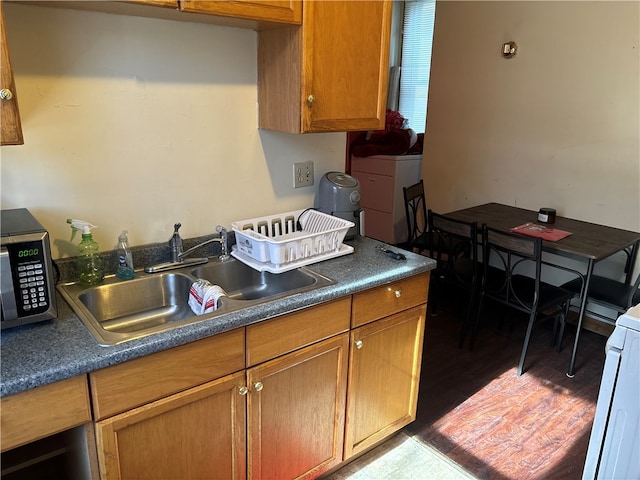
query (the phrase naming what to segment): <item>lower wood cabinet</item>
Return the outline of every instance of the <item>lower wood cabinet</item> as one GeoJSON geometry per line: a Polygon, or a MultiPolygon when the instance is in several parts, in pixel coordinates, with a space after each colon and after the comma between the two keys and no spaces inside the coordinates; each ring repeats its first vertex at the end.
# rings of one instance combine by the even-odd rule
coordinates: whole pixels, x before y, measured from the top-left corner
{"type": "Polygon", "coordinates": [[[362,452],[403,427],[415,420],[422,353],[426,305],[421,305],[355,329],[351,334],[351,346],[345,443],[345,459],[362,452]]]}
{"type": "Polygon", "coordinates": [[[0,459],[3,479],[61,478],[97,478],[97,465],[95,461],[95,447],[89,395],[86,374],[74,377],[0,398],[0,444],[2,453],[0,459]]]}
{"type": "Polygon", "coordinates": [[[350,296],[99,371],[91,374],[100,477],[104,479],[152,478],[263,479],[308,479],[317,477],[376,444],[415,419],[429,277],[427,273],[350,296]]]}
{"type": "Polygon", "coordinates": [[[96,433],[102,479],[152,478],[287,479],[316,477],[342,461],[349,335],[345,333],[251,368],[204,384],[96,423],[96,433]]]}
{"type": "Polygon", "coordinates": [[[341,463],[344,426],[349,335],[345,333],[250,369],[247,374],[250,391],[248,398],[248,449],[249,479],[288,479],[313,478],[341,463]]]}
{"type": "Polygon", "coordinates": [[[92,421],[86,376],[82,375],[2,398],[0,402],[1,438],[1,451],[5,451],[92,421]]]}
{"type": "Polygon", "coordinates": [[[96,436],[101,474],[102,479],[175,479],[196,479],[200,478],[245,479],[246,458],[245,441],[245,398],[238,392],[245,383],[245,372],[238,372],[104,420],[96,423],[96,436]]]}

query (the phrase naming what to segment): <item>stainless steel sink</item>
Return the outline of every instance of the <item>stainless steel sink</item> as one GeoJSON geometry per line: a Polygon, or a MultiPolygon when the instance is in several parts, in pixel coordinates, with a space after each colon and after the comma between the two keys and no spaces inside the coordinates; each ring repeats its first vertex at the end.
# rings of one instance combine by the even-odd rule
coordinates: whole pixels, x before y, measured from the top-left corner
{"type": "Polygon", "coordinates": [[[184,319],[193,315],[187,301],[192,280],[187,276],[175,273],[166,273],[156,276],[135,279],[129,282],[119,282],[95,287],[83,291],[78,295],[78,299],[103,329],[112,332],[133,332],[184,319]]]}
{"type": "Polygon", "coordinates": [[[238,300],[253,300],[274,297],[315,286],[319,281],[318,276],[312,275],[306,270],[298,269],[276,274],[265,272],[260,272],[238,261],[233,262],[219,262],[206,264],[190,271],[194,277],[201,278],[222,287],[230,298],[238,300]]]}
{"type": "Polygon", "coordinates": [[[100,286],[86,287],[73,283],[58,284],[58,289],[87,328],[101,345],[113,345],[161,332],[192,323],[211,319],[226,313],[332,284],[332,280],[305,268],[301,268],[280,274],[262,273],[232,258],[224,261],[213,260],[199,268],[187,267],[168,272],[148,274],[138,271],[135,279],[124,281],[114,276],[108,276],[100,286]],[[195,315],[188,304],[189,290],[193,282],[200,277],[223,288],[228,295],[220,303],[218,310],[206,315],[195,315]]]}

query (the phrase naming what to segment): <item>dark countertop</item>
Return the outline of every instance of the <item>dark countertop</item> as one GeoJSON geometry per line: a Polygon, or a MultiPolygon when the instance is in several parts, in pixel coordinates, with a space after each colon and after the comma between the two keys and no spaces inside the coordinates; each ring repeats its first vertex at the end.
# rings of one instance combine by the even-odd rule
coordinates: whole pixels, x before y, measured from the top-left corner
{"type": "Polygon", "coordinates": [[[0,353],[0,396],[5,396],[117,364],[233,329],[262,321],[303,308],[335,299],[435,268],[435,261],[424,256],[406,252],[407,261],[393,260],[375,247],[382,242],[362,237],[345,242],[355,247],[355,253],[310,265],[306,267],[332,279],[337,283],[309,292],[297,294],[178,328],[114,346],[100,346],[61,296],[57,294],[58,316],[56,320],[37,323],[2,331],[0,353]]]}

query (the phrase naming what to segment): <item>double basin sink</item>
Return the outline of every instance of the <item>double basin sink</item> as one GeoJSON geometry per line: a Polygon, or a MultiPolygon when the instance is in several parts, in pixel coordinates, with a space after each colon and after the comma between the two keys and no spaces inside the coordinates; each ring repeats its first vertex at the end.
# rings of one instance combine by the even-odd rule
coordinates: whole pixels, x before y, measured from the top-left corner
{"type": "Polygon", "coordinates": [[[74,283],[59,284],[58,289],[87,328],[101,345],[113,345],[219,316],[227,313],[333,284],[332,280],[303,267],[278,274],[257,271],[232,257],[223,261],[212,259],[206,264],[195,267],[185,267],[159,273],[148,274],[138,271],[135,279],[123,281],[113,276],[107,277],[102,285],[87,287],[74,283]],[[188,303],[190,287],[198,279],[203,279],[221,287],[228,295],[220,299],[217,311],[202,315],[195,315],[188,303]]]}

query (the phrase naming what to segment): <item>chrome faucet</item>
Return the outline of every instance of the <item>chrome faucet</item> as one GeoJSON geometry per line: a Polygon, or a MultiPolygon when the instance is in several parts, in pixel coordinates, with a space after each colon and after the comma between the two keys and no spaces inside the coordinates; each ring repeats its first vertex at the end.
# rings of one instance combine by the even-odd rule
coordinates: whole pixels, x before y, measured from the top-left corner
{"type": "MultiPolygon", "coordinates": [[[[182,260],[189,255],[194,251],[208,244],[216,242],[220,243],[221,247],[221,253],[218,258],[221,260],[225,260],[229,258],[228,251],[227,243],[228,239],[228,233],[226,229],[219,225],[216,226],[216,230],[220,235],[220,237],[215,237],[200,243],[191,248],[186,251],[182,252],[182,251],[178,254],[178,259],[182,260]]],[[[182,249],[180,245],[180,251],[182,249]]]]}
{"type": "Polygon", "coordinates": [[[221,247],[221,253],[217,259],[223,261],[229,258],[227,240],[228,242],[228,233],[226,229],[220,225],[216,226],[216,230],[221,236],[215,237],[200,243],[192,247],[185,251],[183,249],[183,240],[179,233],[180,223],[174,224],[174,233],[169,241],[169,245],[171,249],[171,261],[144,268],[146,273],[153,273],[195,265],[207,263],[209,258],[190,258],[185,260],[185,258],[198,249],[208,244],[216,242],[220,243],[221,247]]]}

